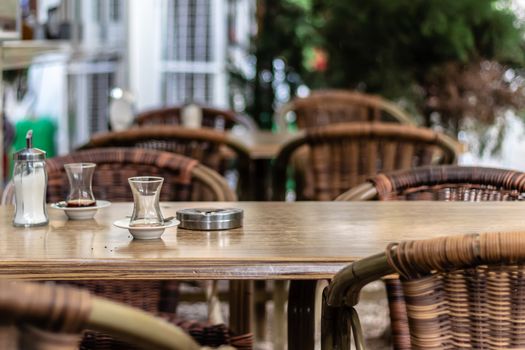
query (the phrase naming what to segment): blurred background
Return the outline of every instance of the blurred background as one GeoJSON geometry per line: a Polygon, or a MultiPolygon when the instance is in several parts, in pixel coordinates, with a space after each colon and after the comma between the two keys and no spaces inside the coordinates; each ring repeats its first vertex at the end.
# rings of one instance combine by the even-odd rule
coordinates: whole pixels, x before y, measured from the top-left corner
{"type": "MultiPolygon", "coordinates": [[[[8,168],[9,153],[23,146],[24,131],[32,127],[42,136],[39,146],[50,156],[67,153],[88,141],[93,133],[128,127],[137,112],[158,107],[195,103],[231,109],[252,117],[262,129],[277,130],[275,118],[295,96],[304,97],[318,89],[349,89],[379,95],[394,102],[411,114],[418,124],[436,129],[459,139],[465,148],[459,163],[492,165],[525,170],[524,90],[525,86],[525,1],[487,0],[370,0],[365,2],[349,0],[61,0],[2,0],[0,7],[0,36],[2,40],[2,92],[4,169],[8,168]],[[14,14],[22,20],[13,22],[7,14],[14,14]]],[[[288,112],[281,128],[294,129],[294,112],[288,112]]]]}

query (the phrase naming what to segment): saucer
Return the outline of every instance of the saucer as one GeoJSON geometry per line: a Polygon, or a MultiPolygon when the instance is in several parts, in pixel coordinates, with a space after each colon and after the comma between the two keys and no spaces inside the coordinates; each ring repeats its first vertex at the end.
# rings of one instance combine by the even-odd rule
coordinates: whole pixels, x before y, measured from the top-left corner
{"type": "Polygon", "coordinates": [[[162,226],[142,227],[129,227],[130,219],[126,218],[127,219],[121,219],[114,222],[113,221],[113,225],[120,228],[127,229],[132,234],[135,239],[155,239],[160,238],[166,228],[180,225],[180,221],[175,219],[169,221],[165,221],[162,226]]]}
{"type": "Polygon", "coordinates": [[[96,200],[96,205],[87,207],[67,207],[66,201],[63,201],[51,204],[51,208],[65,211],[65,212],[69,219],[74,220],[88,220],[93,218],[97,211],[99,209],[107,207],[111,205],[111,202],[103,200],[96,200]]]}

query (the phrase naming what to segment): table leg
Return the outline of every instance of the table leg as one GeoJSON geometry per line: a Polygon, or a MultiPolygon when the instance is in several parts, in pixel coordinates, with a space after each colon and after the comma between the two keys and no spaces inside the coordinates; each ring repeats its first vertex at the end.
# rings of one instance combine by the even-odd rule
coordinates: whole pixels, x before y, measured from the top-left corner
{"type": "Polygon", "coordinates": [[[255,324],[255,337],[256,341],[264,341],[266,338],[266,306],[267,302],[266,297],[266,280],[259,280],[254,282],[254,292],[255,304],[254,308],[255,324]]]}
{"type": "Polygon", "coordinates": [[[272,174],[271,167],[271,160],[265,159],[254,159],[252,165],[253,163],[253,173],[252,177],[254,181],[252,185],[253,196],[253,200],[260,201],[266,201],[271,200],[271,185],[272,174]]]}
{"type": "Polygon", "coordinates": [[[274,304],[273,321],[273,342],[274,350],[284,350],[286,347],[286,335],[287,331],[286,312],[286,308],[285,308],[288,297],[287,292],[287,281],[279,280],[274,281],[273,300],[274,304]]]}
{"type": "Polygon", "coordinates": [[[322,297],[322,291],[327,284],[327,281],[307,280],[294,280],[290,282],[288,308],[288,349],[314,350],[320,339],[320,321],[322,297]]]}
{"type": "Polygon", "coordinates": [[[253,300],[253,281],[236,280],[234,281],[230,281],[230,300],[229,304],[230,314],[230,329],[237,334],[244,334],[252,332],[253,300]]]}

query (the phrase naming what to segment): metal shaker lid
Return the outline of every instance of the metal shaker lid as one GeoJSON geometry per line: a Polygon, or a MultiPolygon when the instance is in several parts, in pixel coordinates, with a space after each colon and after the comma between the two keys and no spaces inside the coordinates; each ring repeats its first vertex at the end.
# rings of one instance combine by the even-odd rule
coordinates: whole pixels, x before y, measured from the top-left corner
{"type": "Polygon", "coordinates": [[[32,147],[32,139],[33,131],[29,130],[26,135],[26,148],[23,149],[13,154],[13,160],[32,161],[41,161],[45,160],[46,156],[46,152],[42,150],[32,147]]]}
{"type": "Polygon", "coordinates": [[[188,209],[184,209],[177,211],[177,218],[180,222],[179,228],[194,230],[227,230],[242,227],[243,221],[243,210],[236,208],[192,208],[188,209]]]}

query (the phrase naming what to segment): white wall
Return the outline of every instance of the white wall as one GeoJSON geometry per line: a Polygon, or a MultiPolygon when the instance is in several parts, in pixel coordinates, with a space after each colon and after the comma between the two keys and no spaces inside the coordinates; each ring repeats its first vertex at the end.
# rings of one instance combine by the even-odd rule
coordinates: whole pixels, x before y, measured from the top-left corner
{"type": "Polygon", "coordinates": [[[164,0],[129,0],[128,12],[129,10],[128,23],[129,27],[128,34],[129,81],[131,91],[134,95],[137,110],[141,110],[156,107],[161,103],[161,76],[159,67],[161,54],[161,14],[166,5],[164,0]]]}

